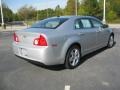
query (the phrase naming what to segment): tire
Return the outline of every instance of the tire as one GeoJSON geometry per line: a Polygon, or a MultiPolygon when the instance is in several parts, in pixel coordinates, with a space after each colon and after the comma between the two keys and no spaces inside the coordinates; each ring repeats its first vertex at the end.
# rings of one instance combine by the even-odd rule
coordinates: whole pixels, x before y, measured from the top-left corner
{"type": "Polygon", "coordinates": [[[65,64],[65,68],[68,69],[73,69],[79,65],[80,64],[80,60],[81,56],[80,47],[77,45],[73,45],[75,46],[71,46],[68,50],[67,54],[66,55],[65,64]]]}
{"type": "Polygon", "coordinates": [[[112,48],[114,44],[114,36],[112,35],[110,35],[107,47],[110,48],[112,48]]]}

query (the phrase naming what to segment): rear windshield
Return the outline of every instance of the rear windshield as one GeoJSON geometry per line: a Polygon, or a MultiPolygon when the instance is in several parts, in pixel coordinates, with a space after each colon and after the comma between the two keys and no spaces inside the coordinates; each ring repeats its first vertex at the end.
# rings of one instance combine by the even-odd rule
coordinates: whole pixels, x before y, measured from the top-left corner
{"type": "Polygon", "coordinates": [[[66,21],[69,19],[67,18],[51,18],[43,20],[39,22],[38,22],[31,26],[33,28],[41,28],[54,29],[58,27],[66,21]]]}

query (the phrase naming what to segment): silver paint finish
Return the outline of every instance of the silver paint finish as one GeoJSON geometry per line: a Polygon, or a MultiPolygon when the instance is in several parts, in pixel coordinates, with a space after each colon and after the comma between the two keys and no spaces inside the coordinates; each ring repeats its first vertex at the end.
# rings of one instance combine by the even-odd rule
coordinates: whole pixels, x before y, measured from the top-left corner
{"type": "MultiPolygon", "coordinates": [[[[23,57],[31,60],[38,61],[47,65],[63,64],[65,60],[65,57],[69,47],[73,44],[76,43],[80,45],[81,47],[81,55],[84,56],[84,55],[94,51],[108,45],[107,44],[109,39],[110,34],[112,33],[112,29],[108,28],[97,28],[79,29],[75,29],[75,21],[76,19],[85,18],[92,19],[96,19],[96,18],[88,16],[64,16],[70,19],[68,20],[58,27],[59,28],[53,29],[49,29],[33,28],[29,28],[24,30],[18,31],[16,31],[16,33],[18,36],[20,40],[20,42],[19,43],[13,42],[13,49],[15,54],[21,57],[23,57]],[[48,45],[49,46],[37,46],[33,45],[33,43],[34,39],[40,36],[41,35],[42,35],[46,38],[48,45]]],[[[63,19],[63,16],[62,17],[63,19]]]]}

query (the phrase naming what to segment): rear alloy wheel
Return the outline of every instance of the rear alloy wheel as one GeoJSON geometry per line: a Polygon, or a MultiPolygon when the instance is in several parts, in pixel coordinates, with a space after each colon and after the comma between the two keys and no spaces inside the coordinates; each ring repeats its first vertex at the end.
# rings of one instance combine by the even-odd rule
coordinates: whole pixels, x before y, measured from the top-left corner
{"type": "Polygon", "coordinates": [[[68,69],[72,69],[76,67],[80,64],[80,60],[81,56],[80,51],[80,47],[76,45],[72,46],[68,51],[66,57],[65,67],[68,69]]]}
{"type": "Polygon", "coordinates": [[[112,35],[111,34],[109,38],[108,45],[107,44],[108,48],[112,48],[114,44],[114,36],[112,35]]]}

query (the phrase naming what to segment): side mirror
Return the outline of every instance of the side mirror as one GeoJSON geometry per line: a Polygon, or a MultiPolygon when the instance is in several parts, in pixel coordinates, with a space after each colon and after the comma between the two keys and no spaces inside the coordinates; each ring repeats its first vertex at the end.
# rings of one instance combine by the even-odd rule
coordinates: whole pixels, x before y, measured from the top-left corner
{"type": "Polygon", "coordinates": [[[102,28],[108,28],[109,26],[107,24],[103,24],[102,28]]]}

